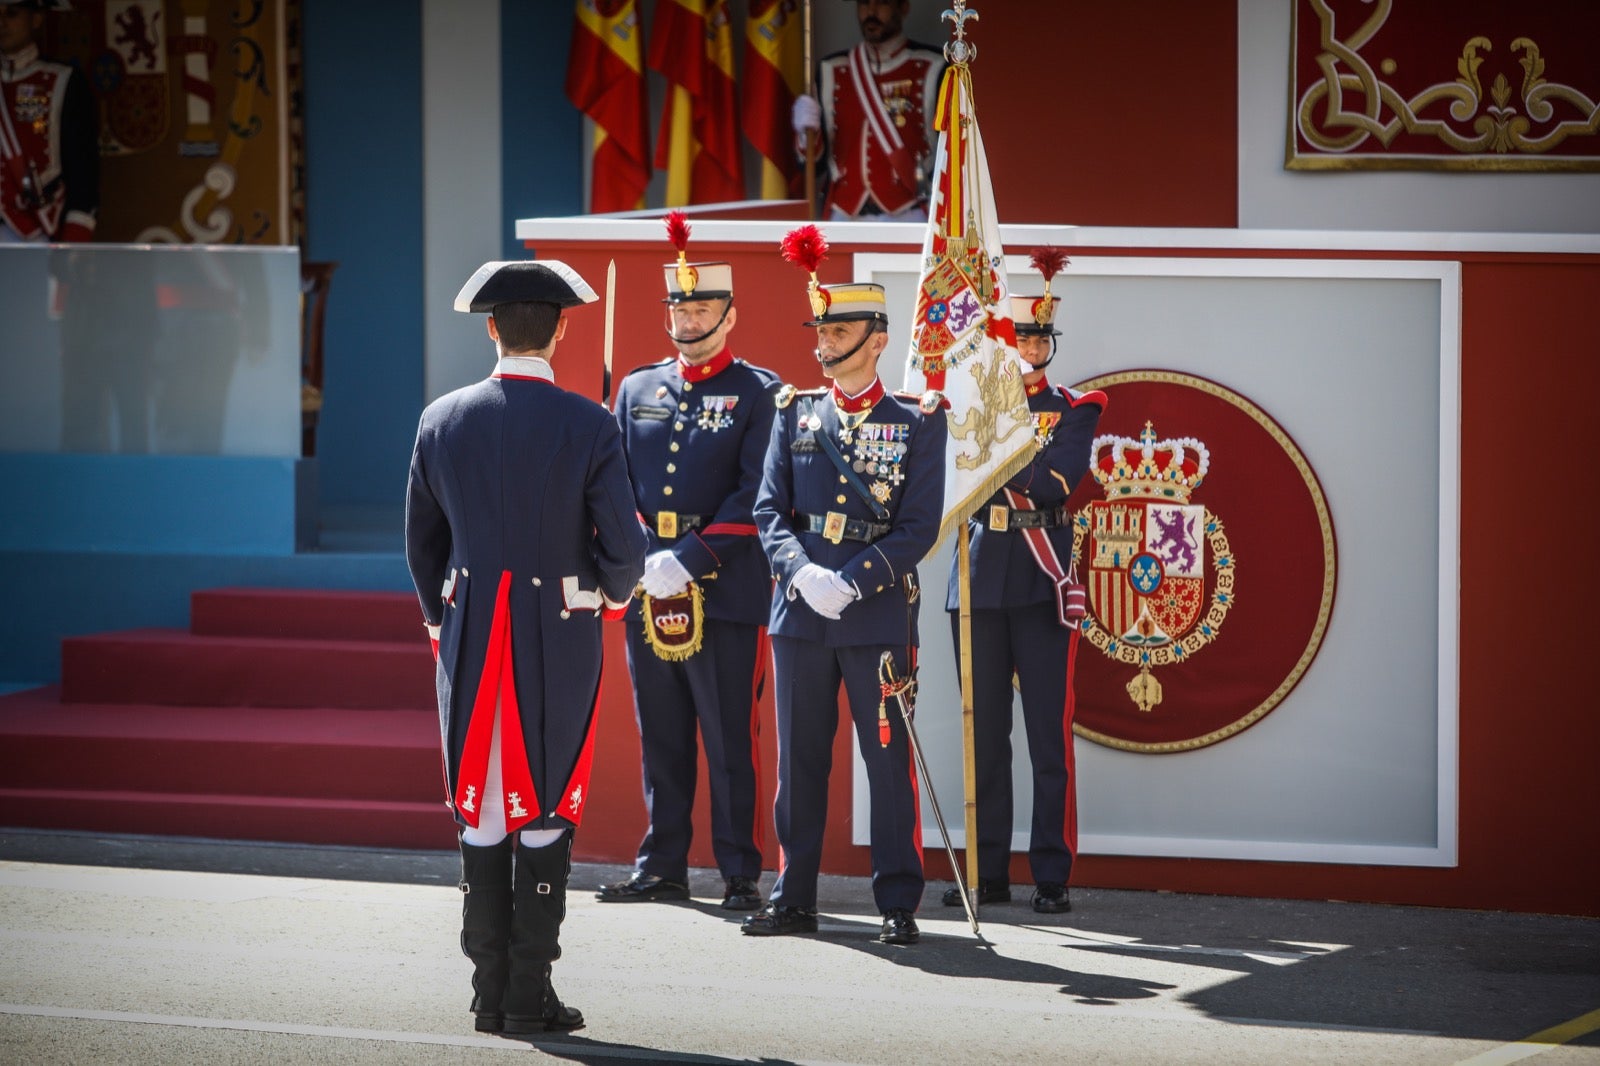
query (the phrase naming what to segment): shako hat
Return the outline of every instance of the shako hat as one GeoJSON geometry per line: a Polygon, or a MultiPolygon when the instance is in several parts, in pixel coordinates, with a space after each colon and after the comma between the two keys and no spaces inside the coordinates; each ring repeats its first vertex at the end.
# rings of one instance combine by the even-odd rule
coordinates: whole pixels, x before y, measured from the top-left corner
{"type": "Polygon", "coordinates": [[[825,285],[818,282],[815,272],[829,250],[827,240],[816,225],[808,224],[790,231],[780,242],[780,251],[784,259],[807,271],[809,278],[807,289],[813,318],[801,324],[812,327],[825,323],[863,320],[887,322],[885,289],[881,284],[856,282],[825,285]]]}
{"type": "Polygon", "coordinates": [[[732,297],[732,266],[727,261],[688,263],[686,252],[690,229],[685,212],[671,210],[664,218],[669,239],[678,252],[678,260],[663,267],[667,292],[663,302],[678,303],[695,300],[723,299],[732,297]]]}
{"type": "Polygon", "coordinates": [[[469,278],[455,298],[453,309],[462,312],[492,312],[496,305],[530,302],[552,303],[564,308],[595,302],[599,297],[577,272],[564,263],[556,260],[521,260],[517,261],[492,261],[484,264],[469,278]]]}
{"type": "Polygon", "coordinates": [[[1059,336],[1061,331],[1055,328],[1054,321],[1061,300],[1051,294],[1051,280],[1069,261],[1061,249],[1050,246],[1044,246],[1034,250],[1031,256],[1031,265],[1044,277],[1045,291],[1043,296],[1011,295],[1011,311],[1016,333],[1020,336],[1034,335],[1059,336]]]}

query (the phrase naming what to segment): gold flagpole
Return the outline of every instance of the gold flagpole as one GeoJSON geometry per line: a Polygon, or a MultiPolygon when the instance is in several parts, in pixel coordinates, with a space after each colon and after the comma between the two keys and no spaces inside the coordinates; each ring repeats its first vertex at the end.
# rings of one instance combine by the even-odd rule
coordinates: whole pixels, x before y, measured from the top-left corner
{"type": "MultiPolygon", "coordinates": [[[[807,218],[813,220],[817,219],[816,192],[816,170],[817,138],[813,130],[807,129],[805,138],[804,161],[804,195],[807,207],[807,218]]],[[[812,0],[803,0],[803,59],[805,79],[805,95],[814,95],[812,28],[812,0]]]]}
{"type": "Polygon", "coordinates": [[[963,520],[957,529],[960,666],[964,799],[964,824],[967,879],[966,890],[970,898],[969,911],[976,915],[979,900],[978,883],[977,818],[972,653],[971,582],[971,558],[967,523],[963,520]]]}

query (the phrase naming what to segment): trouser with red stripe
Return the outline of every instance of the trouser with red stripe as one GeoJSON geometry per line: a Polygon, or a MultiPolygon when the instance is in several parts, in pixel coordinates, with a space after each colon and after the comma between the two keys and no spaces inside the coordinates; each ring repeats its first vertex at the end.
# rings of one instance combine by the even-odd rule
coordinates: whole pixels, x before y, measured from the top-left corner
{"type": "Polygon", "coordinates": [[[880,656],[891,651],[896,678],[909,676],[914,649],[876,645],[832,647],[788,637],[772,636],[778,745],[777,789],[774,814],[781,855],[780,872],[770,897],[775,905],[815,908],[828,802],[828,781],[839,718],[838,691],[843,684],[868,777],[873,894],[879,911],[918,909],[924,888],[919,790],[914,759],[898,705],[892,698],[885,705],[888,729],[880,730],[880,656]]]}
{"type": "Polygon", "coordinates": [[[761,786],[758,703],[765,680],[767,645],[765,627],[706,618],[701,650],[683,661],[663,661],[647,644],[638,611],[627,622],[627,652],[641,743],[645,800],[649,824],[638,851],[637,867],[642,873],[685,882],[692,831],[692,811],[697,783],[697,728],[705,752],[709,787],[713,854],[723,877],[761,877],[764,818],[759,815],[761,786]]]}
{"type": "MultiPolygon", "coordinates": [[[[1013,671],[1020,691],[1033,779],[1033,805],[1028,855],[1034,881],[1067,883],[1077,847],[1074,751],[1072,741],[1073,706],[1069,678],[1073,631],[1058,624],[1055,602],[1049,600],[1020,607],[971,611],[974,736],[979,877],[991,880],[1009,880],[1013,817],[1012,765],[1013,671]]],[[[959,615],[951,611],[950,616],[959,659],[959,615]]]]}

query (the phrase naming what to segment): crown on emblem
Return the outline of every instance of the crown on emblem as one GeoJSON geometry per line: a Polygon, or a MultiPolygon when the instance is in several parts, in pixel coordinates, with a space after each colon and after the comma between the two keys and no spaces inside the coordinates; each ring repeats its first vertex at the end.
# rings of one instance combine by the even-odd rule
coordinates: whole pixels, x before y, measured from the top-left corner
{"type": "Polygon", "coordinates": [[[689,613],[679,611],[660,614],[655,616],[654,621],[657,628],[663,633],[669,636],[681,636],[687,631],[690,621],[689,613]]]}
{"type": "Polygon", "coordinates": [[[1152,424],[1147,421],[1137,440],[1109,435],[1097,437],[1092,446],[1090,466],[1093,476],[1105,491],[1106,499],[1141,498],[1187,502],[1192,491],[1203,482],[1209,467],[1209,451],[1202,442],[1188,437],[1157,441],[1152,424]]]}

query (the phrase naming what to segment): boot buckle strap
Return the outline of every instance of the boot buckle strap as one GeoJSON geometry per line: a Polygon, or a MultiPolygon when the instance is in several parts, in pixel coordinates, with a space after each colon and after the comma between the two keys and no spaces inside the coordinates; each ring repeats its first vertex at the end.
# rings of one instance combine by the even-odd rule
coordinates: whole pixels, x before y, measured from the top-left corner
{"type": "Polygon", "coordinates": [[[551,883],[541,882],[536,884],[536,890],[538,894],[545,895],[549,895],[552,890],[551,883]]]}

